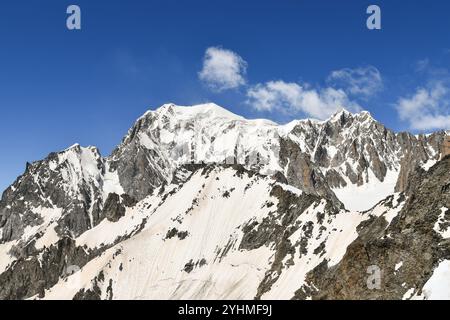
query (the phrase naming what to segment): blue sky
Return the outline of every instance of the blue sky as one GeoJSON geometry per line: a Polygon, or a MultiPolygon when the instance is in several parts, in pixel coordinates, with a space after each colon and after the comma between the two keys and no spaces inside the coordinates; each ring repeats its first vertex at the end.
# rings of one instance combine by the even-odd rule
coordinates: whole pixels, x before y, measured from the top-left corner
{"type": "Polygon", "coordinates": [[[443,0],[392,1],[280,0],[237,1],[195,0],[186,1],[100,0],[29,0],[3,1],[0,7],[0,100],[0,189],[4,189],[24,170],[26,161],[40,160],[50,152],[63,149],[75,143],[98,146],[103,154],[107,156],[137,118],[147,110],[168,102],[186,105],[212,101],[248,118],[269,118],[282,123],[297,118],[326,116],[334,102],[349,104],[348,108],[354,110],[364,109],[392,129],[425,132],[449,127],[448,99],[450,50],[450,2],[443,0]],[[76,3],[82,11],[82,31],[69,31],[66,27],[66,8],[76,3]],[[382,9],[382,30],[368,30],[366,26],[366,8],[375,3],[382,9]]]}

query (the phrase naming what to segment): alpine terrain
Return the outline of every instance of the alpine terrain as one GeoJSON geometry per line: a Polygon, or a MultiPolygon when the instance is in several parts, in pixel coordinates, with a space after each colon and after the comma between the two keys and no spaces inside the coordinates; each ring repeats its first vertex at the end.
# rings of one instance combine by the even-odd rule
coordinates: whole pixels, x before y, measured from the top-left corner
{"type": "Polygon", "coordinates": [[[326,121],[297,120],[282,126],[268,120],[247,120],[213,104],[186,107],[167,104],[140,117],[110,156],[104,158],[97,148],[75,145],[63,151],[50,154],[43,160],[27,164],[25,172],[3,193],[0,203],[0,299],[446,299],[450,299],[450,153],[449,130],[423,135],[394,132],[375,120],[367,111],[355,114],[342,110],[326,121]]]}

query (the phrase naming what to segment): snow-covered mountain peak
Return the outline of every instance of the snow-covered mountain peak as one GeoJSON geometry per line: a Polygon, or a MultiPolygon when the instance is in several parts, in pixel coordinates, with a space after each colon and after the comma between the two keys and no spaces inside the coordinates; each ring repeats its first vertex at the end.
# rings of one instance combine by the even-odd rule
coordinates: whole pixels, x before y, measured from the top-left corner
{"type": "Polygon", "coordinates": [[[212,103],[198,104],[200,105],[185,106],[177,105],[170,103],[162,106],[153,112],[158,116],[175,117],[176,119],[183,120],[216,119],[218,118],[226,120],[245,120],[243,117],[239,116],[216,104],[212,103]]]}
{"type": "Polygon", "coordinates": [[[94,146],[86,146],[86,147],[79,145],[81,144],[76,143],[60,152],[57,154],[61,154],[61,155],[69,153],[75,153],[79,154],[85,152],[89,152],[95,154],[100,155],[100,152],[98,148],[94,146]]]}
{"type": "MultiPolygon", "coordinates": [[[[267,127],[276,130],[281,136],[285,136],[297,127],[308,128],[314,127],[319,130],[325,126],[336,123],[340,123],[342,127],[345,126],[357,126],[362,123],[378,123],[371,115],[368,111],[362,111],[358,113],[353,113],[344,108],[337,112],[328,119],[323,121],[310,118],[294,120],[286,124],[281,125],[271,120],[265,119],[247,119],[228,110],[214,103],[210,103],[188,106],[182,106],[171,103],[167,103],[156,109],[147,112],[139,118],[137,122],[143,121],[146,119],[153,122],[157,121],[159,127],[174,127],[184,123],[197,123],[207,126],[223,125],[225,123],[238,123],[238,127],[267,127]]],[[[152,129],[156,128],[155,124],[152,129]]]]}
{"type": "Polygon", "coordinates": [[[65,149],[64,151],[73,151],[71,150],[75,151],[79,150],[81,146],[80,145],[79,143],[76,143],[72,145],[65,149]]]}
{"type": "Polygon", "coordinates": [[[80,174],[85,179],[92,179],[96,180],[100,174],[103,160],[98,148],[92,146],[84,147],[78,144],[74,144],[74,145],[58,153],[50,154],[48,158],[49,164],[49,168],[54,171],[59,169],[59,167],[63,166],[72,168],[74,174],[80,174]]]}
{"type": "Polygon", "coordinates": [[[341,109],[337,111],[327,120],[324,122],[333,121],[337,121],[344,117],[348,117],[353,115],[351,112],[344,108],[341,108],[341,109]]]}
{"type": "Polygon", "coordinates": [[[353,113],[345,109],[341,109],[341,110],[332,115],[330,118],[322,122],[323,123],[339,123],[344,126],[349,122],[355,122],[355,124],[378,122],[378,121],[373,118],[370,112],[366,111],[356,112],[358,113],[353,113]]]}

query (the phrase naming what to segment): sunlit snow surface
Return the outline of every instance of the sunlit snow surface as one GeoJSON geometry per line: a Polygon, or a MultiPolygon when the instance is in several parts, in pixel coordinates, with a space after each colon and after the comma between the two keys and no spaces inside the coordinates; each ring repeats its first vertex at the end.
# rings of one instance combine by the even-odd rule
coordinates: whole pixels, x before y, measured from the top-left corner
{"type": "MultiPolygon", "coordinates": [[[[161,199],[157,197],[150,197],[128,212],[117,224],[104,221],[98,226],[77,239],[77,244],[92,247],[99,246],[98,233],[103,234],[102,243],[112,242],[115,236],[131,232],[141,222],[144,215],[148,220],[143,230],[135,236],[113,247],[97,258],[87,264],[81,271],[82,276],[74,275],[79,281],[77,286],[71,289],[62,280],[45,295],[47,299],[71,298],[82,287],[90,287],[92,279],[103,269],[106,279],[114,278],[114,297],[120,299],[211,299],[252,298],[256,295],[257,284],[261,281],[273,255],[272,250],[264,246],[254,251],[240,251],[237,247],[242,237],[242,232],[238,227],[250,219],[258,220],[267,215],[271,209],[263,206],[268,198],[260,196],[271,191],[266,179],[252,179],[243,184],[241,178],[235,177],[232,169],[221,172],[214,172],[207,181],[200,173],[193,176],[190,181],[159,206],[161,199]],[[183,240],[176,238],[166,239],[166,233],[173,228],[189,232],[188,236],[183,240]],[[196,268],[189,274],[182,269],[191,259],[195,262],[205,259],[206,265],[196,268]],[[220,253],[229,243],[234,247],[222,260],[220,253]],[[194,199],[198,199],[198,205],[186,214],[194,199]],[[229,199],[222,195],[232,187],[236,188],[230,194],[229,199]],[[248,189],[244,190],[249,182],[253,182],[248,189]],[[151,210],[142,211],[151,204],[151,210]],[[119,248],[121,253],[113,257],[119,248]]],[[[273,203],[278,201],[273,197],[273,203]]]]}
{"type": "Polygon", "coordinates": [[[431,278],[427,281],[422,290],[422,295],[414,294],[414,288],[412,288],[404,295],[403,299],[422,300],[450,300],[450,260],[443,260],[433,272],[431,278]]]}
{"type": "Polygon", "coordinates": [[[398,172],[392,171],[388,171],[383,182],[377,179],[373,172],[369,168],[369,182],[360,186],[353,184],[346,178],[348,183],[346,187],[332,189],[338,198],[345,206],[348,210],[363,211],[371,209],[376,204],[390,195],[394,193],[398,177],[398,172]]]}
{"type": "Polygon", "coordinates": [[[441,262],[438,267],[434,271],[432,277],[428,280],[423,289],[424,294],[427,299],[434,300],[442,300],[440,299],[450,300],[450,260],[446,260],[441,262]]]}
{"type": "MultiPolygon", "coordinates": [[[[271,179],[259,176],[240,178],[233,169],[215,169],[206,177],[197,171],[188,182],[162,202],[160,196],[149,196],[133,208],[129,208],[125,216],[116,223],[105,221],[76,239],[78,245],[94,248],[113,243],[118,236],[129,234],[131,238],[115,245],[83,267],[81,271],[60,282],[46,292],[45,299],[70,299],[82,288],[91,289],[93,279],[103,270],[105,279],[102,288],[102,298],[107,298],[106,287],[111,279],[115,299],[254,299],[260,284],[274,259],[275,250],[273,246],[263,246],[253,250],[239,250],[243,235],[242,226],[253,221],[260,222],[276,209],[279,199],[269,196],[274,183],[271,179]],[[185,239],[180,239],[176,236],[170,239],[165,237],[172,228],[189,233],[185,239]],[[202,260],[206,261],[203,266],[198,265],[189,273],[183,270],[191,260],[194,264],[202,260]],[[131,235],[145,219],[145,228],[139,233],[131,235]],[[199,201],[189,210],[194,199],[199,201]],[[228,191],[228,197],[223,195],[228,191]],[[270,201],[273,205],[267,206],[270,201]]],[[[318,220],[318,213],[323,212],[326,201],[312,204],[295,222],[301,228],[289,238],[293,244],[302,237],[301,225],[313,222],[312,236],[307,247],[308,253],[299,259],[297,254],[294,264],[285,269],[270,291],[263,295],[263,299],[278,298],[289,299],[303,283],[305,275],[324,259],[328,260],[330,265],[334,265],[342,259],[347,247],[357,237],[356,226],[369,216],[360,213],[343,211],[336,216],[325,216],[322,224],[318,220]],[[312,252],[325,240],[327,249],[321,257],[312,252]]],[[[281,185],[287,191],[298,197],[302,194],[296,189],[281,185]]],[[[178,186],[171,185],[167,189],[168,193],[178,186]]]]}

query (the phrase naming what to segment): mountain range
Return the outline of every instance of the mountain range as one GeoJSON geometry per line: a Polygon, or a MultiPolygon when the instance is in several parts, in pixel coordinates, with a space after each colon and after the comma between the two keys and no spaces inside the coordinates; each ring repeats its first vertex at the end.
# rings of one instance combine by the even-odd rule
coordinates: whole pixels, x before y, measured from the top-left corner
{"type": "Polygon", "coordinates": [[[187,107],[167,104],[146,113],[137,120],[110,156],[104,157],[96,147],[83,147],[77,144],[63,151],[51,153],[43,160],[27,164],[25,172],[3,193],[0,204],[0,299],[429,299],[450,298],[450,157],[445,146],[450,130],[418,135],[390,130],[365,111],[355,114],[342,110],[326,120],[296,120],[282,126],[268,120],[248,120],[212,103],[187,107]]]}

